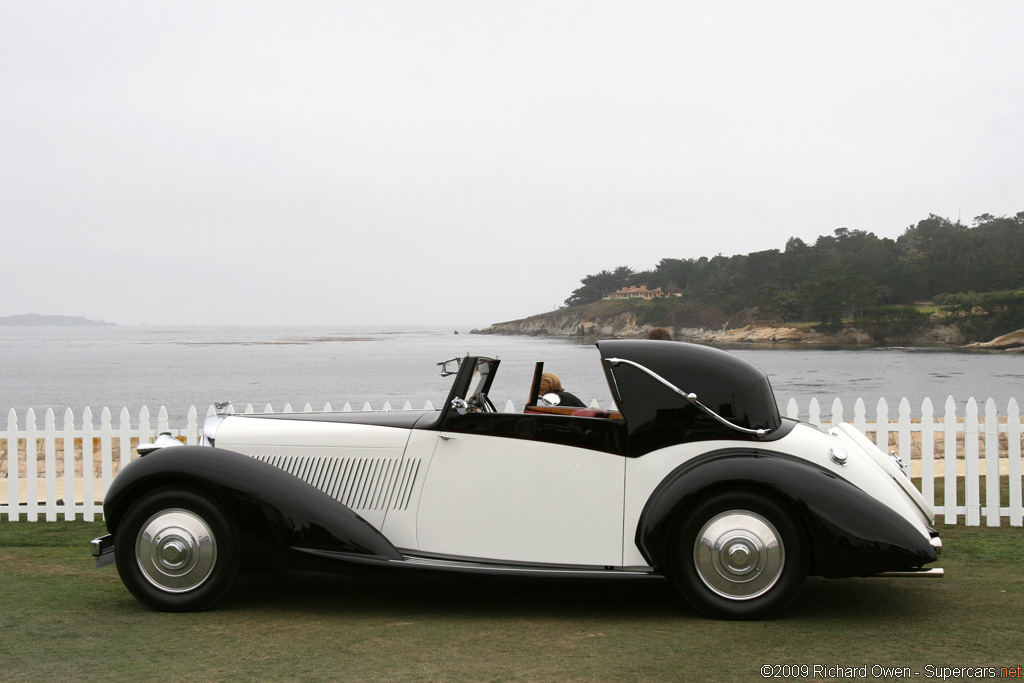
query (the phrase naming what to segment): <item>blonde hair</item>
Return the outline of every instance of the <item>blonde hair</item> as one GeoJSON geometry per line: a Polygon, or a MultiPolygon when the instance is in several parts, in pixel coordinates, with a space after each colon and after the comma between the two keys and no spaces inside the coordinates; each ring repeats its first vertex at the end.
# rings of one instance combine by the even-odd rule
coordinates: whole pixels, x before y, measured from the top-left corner
{"type": "Polygon", "coordinates": [[[559,392],[563,391],[562,385],[558,376],[551,373],[543,373],[541,379],[539,393],[542,396],[548,393],[555,392],[559,392]]]}

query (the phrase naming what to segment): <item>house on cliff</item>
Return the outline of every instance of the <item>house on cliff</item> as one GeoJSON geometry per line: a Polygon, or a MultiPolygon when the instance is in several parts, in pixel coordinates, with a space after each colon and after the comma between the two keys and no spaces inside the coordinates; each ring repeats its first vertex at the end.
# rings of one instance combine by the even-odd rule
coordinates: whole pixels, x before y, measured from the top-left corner
{"type": "Polygon", "coordinates": [[[630,299],[635,298],[652,299],[666,296],[665,292],[659,287],[652,290],[648,289],[646,285],[642,285],[639,287],[631,286],[623,287],[610,294],[604,298],[611,299],[630,299]]]}

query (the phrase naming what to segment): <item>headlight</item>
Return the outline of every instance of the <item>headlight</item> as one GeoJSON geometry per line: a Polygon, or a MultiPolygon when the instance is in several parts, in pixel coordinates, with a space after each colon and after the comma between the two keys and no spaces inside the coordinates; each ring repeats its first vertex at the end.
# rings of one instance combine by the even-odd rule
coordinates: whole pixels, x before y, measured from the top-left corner
{"type": "Polygon", "coordinates": [[[200,435],[200,444],[204,446],[214,446],[216,433],[220,425],[225,419],[225,415],[216,415],[206,417],[203,423],[200,435]]]}

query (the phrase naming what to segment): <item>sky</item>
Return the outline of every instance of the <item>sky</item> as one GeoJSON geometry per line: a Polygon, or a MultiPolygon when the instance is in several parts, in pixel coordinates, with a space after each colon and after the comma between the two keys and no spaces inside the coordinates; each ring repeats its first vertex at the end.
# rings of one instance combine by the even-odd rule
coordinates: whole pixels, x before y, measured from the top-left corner
{"type": "Polygon", "coordinates": [[[978,214],[1012,215],[1024,210],[1024,6],[1017,0],[981,2],[656,2],[246,1],[152,2],[0,0],[0,316],[28,313],[74,315],[132,325],[486,325],[556,309],[587,274],[622,265],[648,270],[662,260],[781,249],[793,235],[809,242],[842,226],[893,238],[932,213],[969,224],[978,214]]]}

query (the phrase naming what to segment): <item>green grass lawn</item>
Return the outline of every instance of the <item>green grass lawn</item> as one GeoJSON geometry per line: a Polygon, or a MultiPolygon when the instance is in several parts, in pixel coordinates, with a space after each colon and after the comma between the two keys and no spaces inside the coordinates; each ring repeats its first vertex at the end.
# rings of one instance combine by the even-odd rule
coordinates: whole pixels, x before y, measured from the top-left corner
{"type": "Polygon", "coordinates": [[[230,597],[213,611],[195,614],[162,614],[145,609],[122,587],[115,568],[93,569],[87,541],[103,532],[102,524],[0,522],[0,681],[301,681],[346,680],[424,681],[445,680],[563,681],[737,681],[758,679],[762,664],[913,667],[924,676],[925,666],[1016,666],[1024,663],[1024,528],[943,527],[945,580],[870,579],[810,580],[796,604],[778,620],[752,623],[710,621],[697,614],[659,582],[563,582],[492,579],[357,578],[303,573],[244,574],[230,597]]]}

